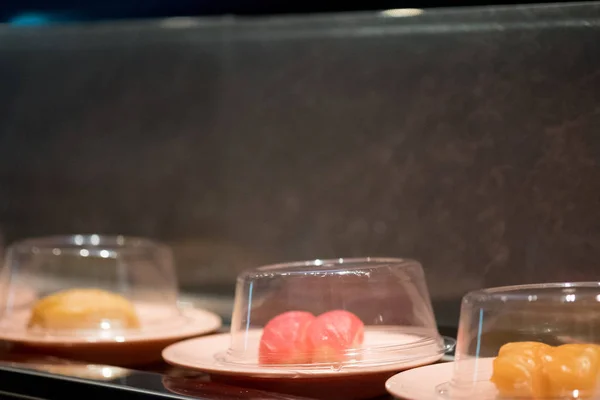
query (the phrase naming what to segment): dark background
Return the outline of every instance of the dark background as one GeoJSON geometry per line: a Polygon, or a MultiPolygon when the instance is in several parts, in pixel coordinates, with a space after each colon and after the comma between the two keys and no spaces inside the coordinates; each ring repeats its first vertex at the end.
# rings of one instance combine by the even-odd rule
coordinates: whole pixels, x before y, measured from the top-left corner
{"type": "MultiPolygon", "coordinates": [[[[408,1],[396,0],[330,1],[306,0],[146,0],[95,0],[91,1],[73,0],[0,0],[0,21],[19,26],[25,26],[86,21],[180,16],[223,15],[248,15],[297,14],[389,9],[396,8],[416,8],[449,7],[497,4],[507,4],[530,3],[521,1],[504,1],[500,0],[493,2],[483,0],[450,2],[438,0],[423,1],[417,0],[408,1]]],[[[541,1],[537,3],[550,3],[550,1],[541,1]]]]}
{"type": "Polygon", "coordinates": [[[165,242],[173,248],[183,291],[230,299],[237,274],[244,270],[271,263],[322,258],[381,256],[415,258],[423,263],[440,326],[457,326],[460,298],[470,289],[532,282],[600,281],[600,89],[600,2],[590,4],[479,9],[435,10],[410,18],[345,17],[244,19],[172,28],[160,22],[103,24],[51,29],[0,28],[0,228],[7,243],[29,237],[75,233],[119,234],[148,237],[165,242]]]}

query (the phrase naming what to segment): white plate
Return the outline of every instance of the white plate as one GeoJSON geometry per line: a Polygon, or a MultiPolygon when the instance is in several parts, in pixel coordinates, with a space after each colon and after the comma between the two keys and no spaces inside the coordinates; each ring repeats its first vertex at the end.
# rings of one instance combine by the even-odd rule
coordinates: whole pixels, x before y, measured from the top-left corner
{"type": "MultiPolygon", "coordinates": [[[[409,360],[379,365],[370,365],[350,366],[339,369],[328,367],[315,368],[311,367],[287,367],[264,366],[259,365],[257,351],[243,362],[227,362],[223,358],[231,343],[231,337],[229,333],[191,339],[176,343],[164,349],[162,355],[165,361],[173,365],[219,375],[236,375],[259,378],[312,378],[329,377],[343,375],[358,375],[380,373],[390,371],[399,371],[433,363],[439,361],[443,356],[435,344],[408,351],[415,352],[409,360]]],[[[414,343],[415,339],[414,335],[374,331],[366,331],[365,336],[365,346],[389,342],[392,338],[395,343],[401,342],[414,343]]],[[[262,330],[255,330],[250,333],[251,339],[255,339],[260,337],[262,330]]]]}
{"type": "MultiPolygon", "coordinates": [[[[386,383],[386,390],[395,397],[404,400],[429,400],[452,399],[452,397],[446,394],[442,395],[443,390],[447,392],[448,386],[453,378],[455,363],[453,362],[439,364],[426,366],[402,372],[388,379],[386,383]]],[[[491,377],[493,369],[493,358],[483,358],[477,360],[475,367],[479,382],[477,390],[477,400],[494,399],[497,395],[497,391],[494,385],[489,381],[491,377]]]]}

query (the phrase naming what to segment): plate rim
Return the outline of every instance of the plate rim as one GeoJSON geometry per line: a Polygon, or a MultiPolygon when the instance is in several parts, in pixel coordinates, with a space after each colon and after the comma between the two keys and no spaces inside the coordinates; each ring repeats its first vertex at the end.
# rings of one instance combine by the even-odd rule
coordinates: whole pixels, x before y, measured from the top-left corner
{"type": "MultiPolygon", "coordinates": [[[[400,372],[389,378],[385,383],[386,391],[396,399],[413,400],[436,400],[440,398],[437,393],[436,388],[451,381],[456,363],[456,361],[423,366],[400,372]],[[428,372],[431,374],[431,378],[426,380],[425,389],[422,384],[419,385],[421,389],[419,392],[413,391],[416,389],[408,385],[402,385],[402,381],[411,382],[415,381],[415,375],[419,375],[428,372]],[[430,395],[424,393],[428,388],[430,395]]],[[[485,357],[479,360],[482,360],[491,367],[491,364],[496,357],[485,357]]]]}
{"type": "Polygon", "coordinates": [[[138,333],[128,337],[126,333],[122,335],[123,341],[117,341],[113,338],[91,338],[72,336],[41,336],[35,335],[20,336],[14,333],[8,334],[0,329],[0,340],[8,342],[34,346],[53,347],[72,347],[98,345],[118,345],[164,341],[168,341],[189,338],[194,336],[205,335],[217,331],[222,325],[222,318],[215,313],[204,309],[189,306],[184,308],[179,308],[181,315],[176,318],[186,317],[191,320],[182,327],[172,328],[159,332],[150,331],[146,333],[138,333]]]}
{"type": "Polygon", "coordinates": [[[386,373],[416,368],[432,364],[440,360],[445,355],[433,356],[408,365],[388,364],[380,366],[341,370],[294,370],[278,368],[261,368],[254,365],[245,367],[238,364],[224,365],[219,363],[215,356],[227,351],[231,338],[230,332],[213,335],[188,339],[167,346],[162,352],[162,357],[164,361],[171,365],[216,375],[243,376],[260,379],[271,378],[277,378],[282,379],[286,378],[307,379],[330,378],[337,376],[345,376],[386,373]],[[205,346],[212,344],[210,354],[203,353],[198,357],[203,362],[187,362],[172,356],[174,352],[198,342],[205,342],[205,346]]]}

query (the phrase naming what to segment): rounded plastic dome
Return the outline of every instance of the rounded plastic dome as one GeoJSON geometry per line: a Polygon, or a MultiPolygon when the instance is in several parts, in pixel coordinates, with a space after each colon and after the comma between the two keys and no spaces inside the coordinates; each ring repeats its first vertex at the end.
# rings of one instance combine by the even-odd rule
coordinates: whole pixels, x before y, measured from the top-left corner
{"type": "Polygon", "coordinates": [[[451,381],[437,388],[442,398],[463,399],[476,398],[482,400],[502,398],[509,399],[562,399],[599,398],[600,392],[600,282],[583,283],[537,284],[487,289],[470,293],[464,297],[462,304],[453,376],[451,381]]]}
{"type": "Polygon", "coordinates": [[[437,329],[421,264],[412,260],[385,258],[339,259],[331,260],[317,260],[265,266],[238,276],[231,330],[231,344],[227,352],[216,357],[223,363],[267,367],[292,367],[297,370],[342,369],[398,365],[397,367],[423,365],[438,360],[447,349],[437,329]]]}
{"type": "Polygon", "coordinates": [[[150,240],[120,236],[84,235],[73,235],[30,239],[15,243],[7,249],[4,267],[0,276],[0,331],[3,339],[37,338],[84,338],[88,341],[105,340],[123,341],[126,335],[160,331],[167,323],[170,330],[174,324],[186,322],[178,318],[180,312],[177,306],[178,289],[170,248],[150,240]]]}

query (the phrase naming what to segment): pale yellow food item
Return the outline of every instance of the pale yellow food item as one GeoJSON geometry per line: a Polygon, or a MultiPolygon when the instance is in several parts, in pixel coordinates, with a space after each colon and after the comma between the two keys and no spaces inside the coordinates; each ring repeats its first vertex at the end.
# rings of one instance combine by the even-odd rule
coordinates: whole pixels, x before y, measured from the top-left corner
{"type": "Polygon", "coordinates": [[[592,344],[566,344],[554,348],[546,357],[544,363],[545,371],[549,379],[549,394],[556,398],[572,397],[575,392],[578,398],[597,398],[599,393],[597,387],[600,376],[600,346],[592,344]]]}
{"type": "Polygon", "coordinates": [[[124,297],[110,292],[97,289],[72,289],[55,293],[40,300],[34,305],[28,325],[29,328],[39,328],[49,330],[98,330],[121,329],[135,329],[141,326],[133,304],[124,297]]]}
{"type": "Polygon", "coordinates": [[[498,356],[493,362],[493,374],[491,380],[495,385],[502,397],[514,397],[530,399],[565,398],[595,398],[598,394],[598,384],[600,377],[600,346],[595,344],[567,344],[555,347],[535,342],[518,342],[505,344],[500,350],[498,356]]]}
{"type": "Polygon", "coordinates": [[[548,378],[544,371],[544,358],[552,347],[542,343],[532,342],[514,342],[502,346],[497,357],[493,362],[493,374],[491,380],[496,386],[502,397],[512,397],[531,398],[536,399],[545,397],[548,389],[548,378]]]}

